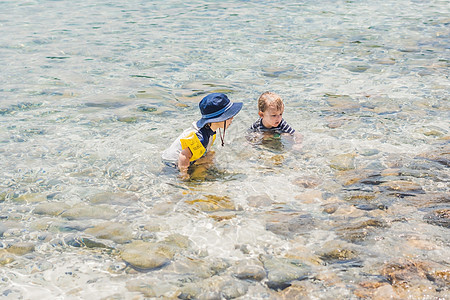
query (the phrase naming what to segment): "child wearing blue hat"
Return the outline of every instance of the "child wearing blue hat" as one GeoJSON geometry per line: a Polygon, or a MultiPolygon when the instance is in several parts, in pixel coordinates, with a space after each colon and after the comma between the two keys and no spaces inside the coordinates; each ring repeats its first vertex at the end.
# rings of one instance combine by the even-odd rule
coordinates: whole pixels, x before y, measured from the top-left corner
{"type": "Polygon", "coordinates": [[[232,103],[225,94],[219,93],[213,93],[204,97],[199,104],[202,117],[199,121],[193,123],[191,128],[187,129],[174,141],[170,147],[163,152],[162,157],[164,161],[177,166],[181,173],[182,177],[186,177],[188,168],[191,164],[206,154],[210,149],[215,140],[217,130],[223,129],[223,134],[220,134],[222,145],[224,145],[225,130],[231,123],[235,115],[241,110],[243,103],[232,103]]]}

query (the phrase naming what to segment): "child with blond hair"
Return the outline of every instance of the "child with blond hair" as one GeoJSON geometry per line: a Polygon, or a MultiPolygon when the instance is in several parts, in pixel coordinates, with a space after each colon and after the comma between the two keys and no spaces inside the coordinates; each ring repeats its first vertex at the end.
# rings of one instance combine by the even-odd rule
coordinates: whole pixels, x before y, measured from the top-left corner
{"type": "Polygon", "coordinates": [[[299,144],[303,141],[303,136],[295,131],[283,118],[284,108],[284,104],[282,98],[276,93],[267,91],[261,94],[258,99],[258,111],[259,119],[254,123],[253,123],[249,129],[249,132],[271,132],[279,134],[288,134],[293,136],[296,144],[296,149],[299,149],[299,144]]]}

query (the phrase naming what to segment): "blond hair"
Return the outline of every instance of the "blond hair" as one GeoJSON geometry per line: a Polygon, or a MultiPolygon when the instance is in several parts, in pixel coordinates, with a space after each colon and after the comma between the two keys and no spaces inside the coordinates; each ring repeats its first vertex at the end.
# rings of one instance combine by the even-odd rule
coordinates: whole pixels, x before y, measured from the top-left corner
{"type": "Polygon", "coordinates": [[[261,94],[258,99],[258,107],[259,111],[264,112],[269,106],[273,106],[278,110],[282,110],[284,107],[283,101],[279,95],[275,93],[267,91],[261,94]]]}

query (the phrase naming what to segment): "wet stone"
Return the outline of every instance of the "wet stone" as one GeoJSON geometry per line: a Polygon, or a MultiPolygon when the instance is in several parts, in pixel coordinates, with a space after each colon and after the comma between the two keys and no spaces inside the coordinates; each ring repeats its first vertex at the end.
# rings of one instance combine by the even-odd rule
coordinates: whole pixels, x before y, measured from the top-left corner
{"type": "Polygon", "coordinates": [[[37,205],[33,211],[33,213],[40,215],[57,216],[64,212],[65,210],[70,208],[70,206],[64,203],[60,202],[48,202],[46,203],[41,203],[37,205]]]}
{"type": "Polygon", "coordinates": [[[9,253],[21,256],[32,252],[35,250],[35,246],[33,243],[25,242],[22,242],[14,244],[7,248],[7,250],[9,253]]]}
{"type": "Polygon", "coordinates": [[[441,226],[446,228],[450,228],[450,209],[439,209],[431,212],[430,212],[424,216],[424,221],[430,224],[441,226]]]}
{"type": "Polygon", "coordinates": [[[372,110],[376,113],[380,115],[388,114],[392,114],[396,113],[401,112],[401,108],[396,104],[384,104],[382,105],[377,106],[372,110]]]}
{"type": "Polygon", "coordinates": [[[236,207],[234,203],[229,197],[225,196],[209,195],[205,195],[206,199],[198,199],[187,201],[185,202],[192,205],[199,209],[199,210],[207,212],[211,212],[227,210],[236,210],[236,207]]]}
{"type": "Polygon", "coordinates": [[[254,207],[265,207],[270,206],[275,202],[266,194],[262,194],[260,195],[250,196],[247,198],[248,204],[249,206],[254,207]]]}
{"type": "Polygon", "coordinates": [[[34,203],[47,201],[47,196],[43,194],[39,193],[28,193],[30,194],[25,194],[16,198],[12,199],[15,201],[20,202],[34,203]]]}
{"type": "Polygon", "coordinates": [[[349,154],[343,154],[337,155],[331,159],[330,163],[329,164],[330,167],[336,170],[342,171],[355,169],[355,154],[351,153],[347,153],[349,154]]]}
{"type": "Polygon", "coordinates": [[[217,269],[216,271],[212,263],[213,262],[203,259],[195,258],[191,257],[187,257],[181,258],[178,259],[168,266],[166,270],[170,272],[170,271],[190,277],[197,278],[209,278],[212,276],[217,274],[217,269]]]}
{"type": "Polygon", "coordinates": [[[126,193],[122,193],[102,192],[104,193],[99,193],[95,195],[90,198],[90,202],[96,204],[122,205],[125,206],[131,205],[135,203],[139,200],[139,198],[133,194],[126,193]]]}
{"type": "Polygon", "coordinates": [[[341,127],[344,123],[344,122],[348,122],[348,120],[344,119],[331,118],[327,118],[327,127],[333,129],[341,127]]]}
{"type": "Polygon", "coordinates": [[[444,207],[450,203],[450,194],[440,193],[427,193],[425,194],[421,194],[414,197],[412,197],[408,198],[409,202],[412,202],[415,206],[420,207],[435,207],[444,206],[444,207]]]}
{"type": "Polygon", "coordinates": [[[450,166],[450,145],[445,145],[433,151],[420,154],[418,157],[428,159],[439,163],[445,166],[450,166]]]}
{"type": "Polygon", "coordinates": [[[83,221],[75,220],[56,220],[49,223],[49,231],[56,232],[54,231],[67,232],[83,231],[88,228],[93,226],[93,220],[81,220],[83,221]]]}
{"type": "MultiPolygon", "coordinates": [[[[145,297],[152,298],[158,298],[165,299],[167,298],[172,299],[176,299],[176,287],[170,283],[162,282],[157,282],[140,279],[133,280],[127,281],[126,286],[127,289],[132,292],[137,292],[141,293],[145,297]]],[[[138,299],[140,298],[135,298],[138,299]]]]}
{"type": "Polygon", "coordinates": [[[338,111],[345,110],[355,110],[360,108],[360,104],[349,96],[347,95],[340,95],[326,94],[328,106],[329,105],[335,110],[340,110],[338,111]]]}
{"type": "Polygon", "coordinates": [[[15,261],[14,255],[13,255],[10,253],[5,249],[0,249],[0,266],[3,266],[15,261]]]}
{"type": "Polygon", "coordinates": [[[332,214],[336,212],[339,207],[339,204],[335,203],[329,203],[331,204],[327,204],[323,205],[323,212],[328,214],[332,214]]]}
{"type": "Polygon", "coordinates": [[[320,248],[319,255],[322,260],[330,263],[346,261],[354,259],[357,257],[357,251],[353,249],[351,245],[342,241],[341,242],[337,241],[328,241],[320,248]]]}
{"type": "Polygon", "coordinates": [[[383,228],[387,226],[385,222],[381,220],[375,219],[368,219],[364,220],[358,220],[355,224],[345,225],[337,229],[339,236],[345,240],[352,242],[361,242],[365,240],[368,236],[374,232],[376,228],[383,228]]]}
{"type": "Polygon", "coordinates": [[[303,264],[298,260],[278,258],[263,258],[263,263],[266,270],[268,274],[268,280],[267,284],[269,288],[276,290],[282,290],[290,286],[292,281],[305,279],[309,276],[310,272],[310,268],[303,264]]]}
{"type": "Polygon", "coordinates": [[[162,216],[165,215],[169,214],[174,211],[175,204],[170,202],[166,202],[168,203],[159,203],[156,205],[155,205],[150,209],[149,210],[149,214],[162,216]]]}
{"type": "Polygon", "coordinates": [[[61,214],[61,217],[66,218],[70,220],[95,219],[111,219],[116,216],[117,216],[117,212],[110,208],[106,206],[99,205],[97,206],[81,205],[77,205],[67,210],[61,214]]]}
{"type": "Polygon", "coordinates": [[[306,247],[301,245],[305,243],[305,241],[301,240],[297,240],[299,241],[294,241],[294,245],[298,245],[290,249],[286,252],[285,258],[293,259],[296,260],[301,261],[309,265],[323,265],[323,262],[319,256],[312,252],[312,250],[306,247]]]}
{"type": "Polygon", "coordinates": [[[243,280],[262,281],[266,276],[266,272],[263,265],[259,260],[253,259],[247,260],[242,260],[237,263],[233,268],[233,275],[237,278],[243,280]]]}
{"type": "Polygon", "coordinates": [[[65,237],[64,241],[66,245],[79,248],[93,248],[110,249],[114,249],[102,242],[95,240],[91,238],[76,236],[70,235],[72,236],[69,236],[65,237]]]}
{"type": "Polygon", "coordinates": [[[190,239],[186,236],[179,234],[171,234],[164,239],[164,243],[181,249],[188,249],[188,248],[191,244],[191,243],[190,239]]]}
{"type": "Polygon", "coordinates": [[[363,156],[372,156],[377,155],[380,151],[377,149],[365,149],[360,152],[360,154],[363,156]]]}
{"type": "Polygon", "coordinates": [[[386,205],[382,204],[373,203],[371,204],[356,204],[355,207],[361,210],[367,211],[378,210],[387,210],[388,207],[386,205]]]}
{"type": "Polygon", "coordinates": [[[0,223],[0,237],[2,237],[4,232],[6,232],[8,229],[4,224],[0,223]]]}
{"type": "Polygon", "coordinates": [[[366,193],[362,191],[358,190],[355,192],[351,192],[346,195],[345,200],[348,203],[350,203],[356,206],[358,205],[369,204],[373,204],[373,203],[377,197],[377,195],[371,192],[366,193]]]}
{"type": "Polygon", "coordinates": [[[136,241],[130,244],[126,245],[121,254],[122,259],[133,267],[139,270],[148,270],[161,268],[170,263],[171,260],[175,254],[173,247],[160,243],[155,243],[136,241]]]}
{"type": "Polygon", "coordinates": [[[141,293],[144,297],[156,297],[158,296],[155,291],[154,289],[155,285],[145,280],[137,279],[133,280],[130,280],[126,282],[126,287],[129,291],[133,292],[137,292],[141,293]]]}
{"type": "Polygon", "coordinates": [[[288,227],[289,231],[297,233],[297,232],[302,233],[307,232],[315,228],[315,221],[311,214],[306,214],[304,215],[300,215],[293,218],[288,221],[288,227]]]}
{"type": "Polygon", "coordinates": [[[306,233],[315,228],[315,221],[311,214],[285,213],[275,213],[267,220],[266,225],[266,230],[270,231],[283,236],[292,237],[296,234],[306,233]]]}
{"type": "Polygon", "coordinates": [[[128,224],[119,223],[115,222],[106,222],[95,226],[92,228],[88,228],[85,232],[94,236],[97,238],[110,240],[115,242],[121,244],[129,242],[133,238],[133,234],[132,230],[128,224]]]}
{"type": "Polygon", "coordinates": [[[216,212],[209,215],[211,218],[218,222],[229,220],[230,220],[236,217],[236,213],[232,212],[228,212],[226,211],[224,212],[216,212]]]}
{"type": "Polygon", "coordinates": [[[366,281],[359,283],[360,287],[356,288],[353,293],[360,299],[394,299],[398,296],[393,289],[391,285],[387,282],[376,282],[378,281],[370,282],[366,281]]]}
{"type": "Polygon", "coordinates": [[[350,65],[346,65],[343,67],[352,72],[359,73],[360,73],[364,72],[370,68],[370,66],[368,65],[356,64],[352,64],[350,65]]]}
{"type": "Polygon", "coordinates": [[[4,202],[7,196],[7,193],[5,192],[1,192],[0,195],[0,203],[4,202]]]}
{"type": "Polygon", "coordinates": [[[320,178],[307,176],[306,177],[302,177],[298,178],[293,181],[293,184],[297,185],[301,187],[310,189],[316,187],[322,183],[322,181],[320,178]]]}
{"type": "Polygon", "coordinates": [[[178,298],[181,299],[233,299],[244,296],[248,292],[248,288],[249,284],[247,282],[233,278],[229,276],[214,276],[198,282],[185,284],[184,286],[180,288],[178,298]]]}
{"type": "Polygon", "coordinates": [[[323,200],[323,195],[322,191],[316,190],[309,190],[307,191],[295,196],[295,198],[303,203],[314,203],[319,202],[320,204],[323,200]]]}
{"type": "Polygon", "coordinates": [[[380,184],[380,187],[385,188],[389,191],[390,191],[396,194],[402,194],[407,196],[411,194],[420,194],[425,193],[421,186],[420,185],[410,181],[399,180],[395,180],[393,181],[388,181],[380,184]]]}
{"type": "Polygon", "coordinates": [[[336,174],[338,179],[343,185],[347,186],[359,183],[370,178],[373,178],[379,175],[379,173],[375,171],[367,169],[356,169],[354,170],[344,170],[336,174]]]}
{"type": "Polygon", "coordinates": [[[437,287],[443,288],[449,284],[450,280],[448,276],[450,272],[448,268],[438,264],[430,262],[407,260],[401,260],[392,262],[386,264],[381,271],[381,275],[385,276],[394,288],[401,289],[413,287],[415,285],[426,285],[430,283],[430,281],[437,287]]]}

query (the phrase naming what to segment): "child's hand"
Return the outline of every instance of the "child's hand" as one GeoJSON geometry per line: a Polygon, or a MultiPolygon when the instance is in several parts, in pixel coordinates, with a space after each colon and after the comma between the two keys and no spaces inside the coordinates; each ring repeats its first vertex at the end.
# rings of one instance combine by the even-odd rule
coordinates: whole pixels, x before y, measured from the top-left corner
{"type": "Polygon", "coordinates": [[[292,148],[294,151],[301,151],[302,149],[302,144],[294,144],[292,148]]]}
{"type": "Polygon", "coordinates": [[[178,178],[179,176],[180,180],[184,181],[188,181],[190,178],[189,174],[186,172],[180,172],[178,178]]]}
{"type": "Polygon", "coordinates": [[[299,133],[295,132],[294,135],[294,141],[293,150],[297,151],[301,151],[302,149],[303,135],[299,133]]]}

